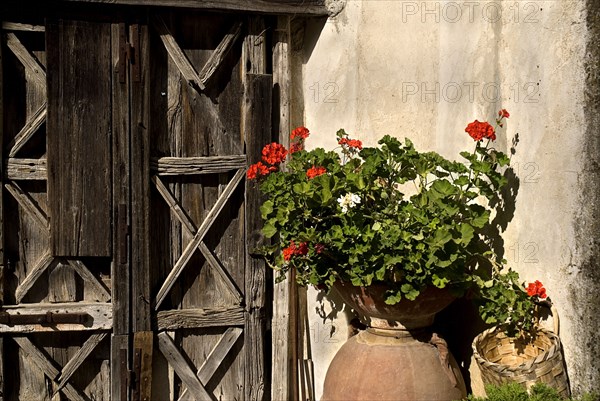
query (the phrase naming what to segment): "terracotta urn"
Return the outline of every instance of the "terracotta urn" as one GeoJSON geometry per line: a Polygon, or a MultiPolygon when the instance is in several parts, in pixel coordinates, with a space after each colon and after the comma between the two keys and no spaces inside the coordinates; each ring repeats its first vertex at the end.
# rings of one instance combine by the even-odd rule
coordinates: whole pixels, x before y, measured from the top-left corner
{"type": "Polygon", "coordinates": [[[395,305],[384,304],[386,285],[374,285],[367,287],[356,287],[348,283],[339,282],[334,286],[344,301],[362,317],[368,328],[348,340],[337,353],[329,367],[325,380],[322,401],[453,401],[466,397],[466,389],[461,373],[444,340],[430,330],[435,315],[455,299],[449,291],[432,288],[423,291],[415,301],[403,300],[395,305]]]}

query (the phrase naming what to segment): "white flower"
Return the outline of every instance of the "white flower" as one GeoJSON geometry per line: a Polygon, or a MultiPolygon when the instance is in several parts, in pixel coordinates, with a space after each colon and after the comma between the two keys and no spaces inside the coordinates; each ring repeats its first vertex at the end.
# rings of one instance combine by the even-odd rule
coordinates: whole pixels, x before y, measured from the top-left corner
{"type": "Polygon", "coordinates": [[[347,194],[338,198],[337,201],[340,205],[343,213],[347,213],[348,209],[351,208],[355,207],[356,205],[361,203],[361,200],[359,196],[355,194],[351,193],[347,193],[347,194]]]}

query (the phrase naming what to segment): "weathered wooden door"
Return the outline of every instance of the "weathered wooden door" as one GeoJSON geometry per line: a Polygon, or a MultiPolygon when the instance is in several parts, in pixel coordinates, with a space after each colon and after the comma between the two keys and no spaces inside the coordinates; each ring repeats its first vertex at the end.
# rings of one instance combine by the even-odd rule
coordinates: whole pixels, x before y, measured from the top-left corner
{"type": "Polygon", "coordinates": [[[1,76],[2,112],[0,226],[0,334],[0,399],[13,400],[261,400],[267,393],[265,374],[265,267],[248,255],[258,240],[258,194],[244,179],[247,164],[259,157],[262,145],[271,138],[272,78],[267,73],[267,27],[263,18],[193,12],[110,12],[99,18],[82,10],[75,14],[53,12],[34,21],[7,21],[3,23],[1,76]]]}

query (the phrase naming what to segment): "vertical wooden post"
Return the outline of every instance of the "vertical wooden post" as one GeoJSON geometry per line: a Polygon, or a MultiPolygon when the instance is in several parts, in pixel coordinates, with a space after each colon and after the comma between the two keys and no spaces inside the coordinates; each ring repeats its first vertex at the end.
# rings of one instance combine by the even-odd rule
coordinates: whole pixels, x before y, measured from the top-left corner
{"type": "MultiPolygon", "coordinates": [[[[0,43],[0,306],[4,304],[4,283],[5,279],[4,274],[5,268],[4,245],[4,211],[3,207],[4,179],[4,154],[3,141],[4,133],[3,116],[4,112],[3,93],[3,72],[2,43],[0,43]]],[[[4,341],[3,337],[0,337],[0,401],[4,400],[5,389],[4,370],[4,341]]]]}
{"type": "MultiPolygon", "coordinates": [[[[294,351],[296,348],[294,339],[296,338],[295,332],[290,331],[291,320],[296,314],[294,305],[290,301],[290,288],[296,284],[291,281],[289,272],[285,281],[277,283],[274,276],[273,289],[272,344],[272,383],[271,400],[294,400],[295,388],[295,368],[296,360],[294,351]]],[[[274,97],[273,101],[274,115],[274,130],[277,130],[280,143],[289,148],[291,127],[290,114],[291,110],[290,41],[290,16],[280,16],[277,21],[274,39],[273,64],[274,97]]]]}
{"type": "MultiPolygon", "coordinates": [[[[113,332],[111,338],[111,400],[127,401],[129,390],[127,380],[129,366],[130,296],[130,274],[129,251],[130,247],[129,224],[129,205],[130,199],[129,184],[130,171],[129,158],[130,147],[129,130],[129,88],[126,70],[122,71],[118,68],[113,68],[112,75],[112,152],[113,166],[112,170],[113,196],[113,261],[111,265],[113,320],[113,332]]],[[[111,60],[113,66],[126,65],[125,60],[121,60],[125,53],[120,49],[126,42],[126,28],[125,23],[113,23],[111,27],[111,60]]]]}
{"type": "MultiPolygon", "coordinates": [[[[148,110],[149,102],[149,48],[148,25],[139,25],[137,31],[139,36],[131,38],[132,43],[139,42],[139,48],[133,51],[137,55],[133,63],[139,63],[139,80],[134,79],[131,83],[131,181],[131,201],[132,215],[131,230],[132,240],[131,253],[132,272],[133,276],[132,285],[132,301],[133,315],[132,328],[133,332],[146,331],[151,331],[151,307],[149,258],[150,254],[149,236],[150,232],[150,199],[149,120],[148,110]]],[[[132,30],[132,34],[136,35],[136,30],[132,30]]]]}
{"type": "MultiPolygon", "coordinates": [[[[246,243],[245,294],[247,314],[244,337],[246,354],[244,370],[245,374],[245,400],[260,401],[265,399],[265,345],[266,315],[265,306],[266,274],[264,261],[250,257],[250,252],[262,242],[260,204],[261,206],[261,195],[255,181],[246,181],[246,190],[245,223],[246,243]]],[[[247,74],[244,92],[244,136],[246,140],[247,157],[249,161],[260,159],[262,146],[271,139],[271,109],[272,75],[247,74]]]]}
{"type": "MultiPolygon", "coordinates": [[[[246,401],[262,401],[270,391],[264,387],[270,381],[265,378],[266,326],[265,306],[266,300],[266,278],[264,262],[249,256],[252,249],[260,244],[262,237],[260,231],[261,214],[259,209],[261,197],[255,182],[246,182],[245,222],[246,244],[245,295],[247,315],[244,334],[245,362],[244,368],[245,382],[244,391],[246,401]]],[[[242,59],[242,79],[244,86],[242,109],[243,136],[246,144],[246,152],[249,163],[260,159],[262,146],[271,141],[272,88],[273,80],[271,75],[264,75],[266,71],[266,50],[264,17],[253,16],[248,18],[248,32],[243,44],[242,59]]]]}

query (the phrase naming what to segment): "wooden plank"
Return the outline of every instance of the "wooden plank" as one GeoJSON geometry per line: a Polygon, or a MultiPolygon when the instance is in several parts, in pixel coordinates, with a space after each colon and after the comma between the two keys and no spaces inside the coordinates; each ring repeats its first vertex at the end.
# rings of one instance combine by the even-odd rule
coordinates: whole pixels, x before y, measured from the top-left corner
{"type": "MultiPolygon", "coordinates": [[[[205,385],[209,382],[222,363],[237,340],[241,335],[243,331],[241,328],[232,328],[227,329],[227,330],[212,350],[198,371],[197,376],[202,384],[205,385]]],[[[179,401],[193,401],[194,399],[193,395],[186,388],[182,393],[178,400],[179,401]]]]}
{"type": "Polygon", "coordinates": [[[61,259],[58,263],[54,264],[52,269],[49,269],[48,288],[48,302],[72,302],[76,300],[77,291],[74,272],[67,264],[63,264],[61,259]]]}
{"type": "Polygon", "coordinates": [[[245,155],[232,155],[230,156],[185,157],[168,157],[154,158],[151,162],[152,169],[160,176],[173,176],[205,174],[214,174],[225,173],[229,171],[244,168],[247,164],[245,155]]]}
{"type": "Polygon", "coordinates": [[[47,103],[43,102],[34,114],[30,116],[23,127],[15,137],[8,145],[9,150],[9,157],[11,158],[15,157],[17,153],[37,131],[42,124],[46,121],[47,113],[47,103]]]}
{"type": "MultiPolygon", "coordinates": [[[[26,337],[17,336],[12,338],[38,365],[51,380],[56,380],[60,373],[60,372],[53,362],[48,359],[44,353],[40,350],[26,337]]],[[[69,383],[68,382],[62,390],[62,391],[71,401],[87,401],[88,397],[83,394],[69,383]]]]}
{"type": "Polygon", "coordinates": [[[174,63],[178,68],[181,74],[187,83],[199,91],[204,90],[205,86],[202,80],[192,64],[178,44],[164,21],[160,16],[156,16],[153,21],[154,28],[156,29],[169,55],[174,63]]]}
{"type": "Polygon", "coordinates": [[[59,376],[56,381],[60,384],[59,385],[55,392],[59,391],[67,385],[70,378],[102,340],[109,334],[107,333],[97,333],[91,335],[82,346],[63,368],[59,376]]]}
{"type": "Polygon", "coordinates": [[[54,260],[54,257],[49,253],[51,252],[46,252],[40,259],[32,269],[28,273],[24,280],[18,285],[15,292],[15,296],[17,303],[21,302],[27,293],[35,283],[42,275],[51,264],[54,260]]]}
{"type": "Polygon", "coordinates": [[[229,183],[213,207],[206,216],[205,219],[192,240],[184,250],[157,294],[155,308],[157,311],[170,290],[195,251],[196,250],[211,226],[233,193],[240,181],[244,178],[245,174],[244,170],[239,170],[229,183]]]}
{"type": "Polygon", "coordinates": [[[132,398],[142,401],[149,401],[153,398],[151,397],[152,381],[152,366],[153,346],[154,334],[151,330],[146,332],[138,332],[134,333],[134,360],[139,360],[139,369],[136,373],[136,397],[132,398]]]}
{"type": "Polygon", "coordinates": [[[105,302],[110,301],[111,297],[110,291],[106,287],[96,276],[92,274],[90,270],[87,268],[83,262],[79,260],[69,259],[68,263],[74,271],[78,273],[83,280],[94,288],[96,296],[98,301],[105,302]]]}
{"type": "Polygon", "coordinates": [[[8,32],[10,33],[6,33],[7,45],[23,65],[32,74],[30,75],[38,85],[45,89],[46,87],[46,74],[44,69],[35,58],[23,45],[14,33],[8,32]]]}
{"type": "MultiPolygon", "coordinates": [[[[112,292],[111,297],[113,305],[113,331],[115,336],[125,335],[130,332],[130,276],[129,251],[130,247],[129,228],[130,171],[129,100],[129,86],[127,82],[121,83],[118,76],[118,71],[114,71],[112,82],[112,144],[113,166],[112,170],[113,200],[113,260],[111,267],[112,292]]],[[[113,23],[111,27],[112,49],[112,65],[118,65],[120,55],[119,38],[120,32],[118,23],[113,23]]],[[[121,376],[113,376],[112,398],[120,397],[121,376]],[[116,379],[117,384],[113,384],[116,379]]],[[[113,360],[112,369],[121,369],[113,360]]]]}
{"type": "Polygon", "coordinates": [[[157,328],[162,331],[167,330],[174,330],[186,328],[209,327],[234,326],[242,326],[244,323],[244,308],[239,306],[233,307],[228,307],[210,308],[201,309],[195,308],[176,310],[161,311],[157,313],[157,328]]]}
{"type": "Polygon", "coordinates": [[[42,181],[47,179],[47,164],[45,158],[36,159],[18,158],[9,158],[6,164],[6,171],[5,169],[6,177],[10,180],[40,180],[42,181]]]}
{"type": "MultiPolygon", "coordinates": [[[[196,233],[197,229],[195,225],[168,189],[157,176],[153,176],[153,181],[161,194],[173,212],[186,230],[188,234],[192,236],[196,233]]],[[[198,246],[203,255],[212,268],[220,275],[231,294],[235,297],[240,304],[243,299],[243,295],[227,271],[222,265],[218,259],[202,240],[198,246]]]]}
{"type": "Polygon", "coordinates": [[[242,26],[241,22],[235,23],[214,51],[198,75],[199,75],[201,82],[205,85],[216,71],[223,60],[236,41],[240,34],[242,26]]]}
{"type": "Polygon", "coordinates": [[[150,157],[149,122],[149,110],[151,87],[149,76],[149,30],[147,25],[139,25],[140,80],[131,83],[131,185],[131,238],[132,298],[132,332],[139,332],[151,331],[150,254],[150,198],[150,157]]]}
{"type": "Polygon", "coordinates": [[[51,219],[51,242],[54,255],[74,257],[87,256],[106,257],[111,256],[111,171],[110,137],[111,127],[111,82],[112,74],[110,25],[103,23],[61,20],[47,23],[48,103],[47,138],[48,180],[48,196],[51,219]]]}
{"type": "Polygon", "coordinates": [[[117,335],[111,334],[111,352],[110,363],[111,365],[110,374],[111,395],[110,399],[116,401],[128,401],[129,386],[126,379],[128,376],[128,372],[130,369],[128,360],[130,335],[117,335]]]}
{"type": "Polygon", "coordinates": [[[250,1],[246,0],[62,0],[63,2],[86,3],[105,3],[144,6],[179,7],[212,10],[222,10],[252,12],[270,14],[292,14],[300,16],[327,16],[328,12],[325,4],[325,0],[254,0],[250,1]]]}
{"type": "Polygon", "coordinates": [[[2,29],[5,30],[20,31],[41,32],[45,32],[45,26],[41,25],[35,25],[15,22],[3,21],[2,24],[2,29]]]}
{"type": "MultiPolygon", "coordinates": [[[[262,197],[255,181],[246,181],[245,225],[246,239],[246,249],[245,290],[247,314],[244,339],[245,343],[245,389],[246,399],[259,400],[265,399],[265,384],[268,380],[265,375],[266,341],[265,337],[266,325],[265,307],[266,297],[266,267],[263,261],[250,256],[252,249],[261,244],[263,240],[261,232],[261,215],[260,208],[262,197]]],[[[246,145],[248,160],[260,160],[261,150],[265,143],[271,142],[271,130],[272,90],[273,85],[272,76],[266,75],[247,74],[244,91],[243,130],[246,145]]]]}
{"type": "Polygon", "coordinates": [[[46,214],[34,200],[31,196],[21,189],[21,187],[15,182],[5,183],[5,188],[10,192],[17,202],[23,209],[38,225],[41,228],[45,231],[49,231],[48,218],[46,214]]]}
{"type": "Polygon", "coordinates": [[[175,370],[178,376],[191,392],[195,395],[196,399],[200,399],[204,401],[212,400],[216,399],[212,395],[208,393],[188,363],[181,354],[170,336],[165,332],[158,333],[159,344],[159,348],[169,363],[175,370]]]}
{"type": "MultiPolygon", "coordinates": [[[[4,210],[4,191],[0,191],[0,307],[4,304],[5,276],[5,238],[4,231],[5,227],[4,210]]],[[[3,132],[0,136],[0,166],[4,166],[4,118],[4,87],[3,83],[4,77],[3,64],[3,46],[0,46],[0,126],[3,132]]],[[[5,377],[5,348],[4,337],[0,336],[0,401],[4,401],[6,392],[5,377]]],[[[4,174],[0,172],[0,190],[4,187],[4,174]]]]}
{"type": "Polygon", "coordinates": [[[66,303],[55,303],[25,304],[6,306],[2,307],[2,312],[6,312],[10,315],[41,315],[50,312],[54,314],[58,314],[73,313],[77,314],[84,313],[90,316],[84,324],[66,323],[58,323],[50,325],[32,324],[14,325],[0,324],[0,333],[21,333],[44,332],[69,331],[79,331],[110,330],[112,327],[112,307],[110,303],[83,302],[68,302],[66,303]]]}
{"type": "MultiPolygon", "coordinates": [[[[290,386],[291,366],[294,362],[293,353],[294,343],[290,334],[290,286],[294,285],[288,272],[286,280],[278,282],[273,274],[273,307],[271,324],[272,330],[272,353],[271,366],[276,367],[272,369],[271,400],[293,400],[289,393],[295,394],[294,388],[290,386]]],[[[290,121],[291,89],[290,42],[290,16],[280,16],[277,21],[277,28],[275,32],[273,56],[273,73],[274,95],[273,102],[274,128],[279,134],[279,142],[289,149],[291,126],[290,121]]]]}

